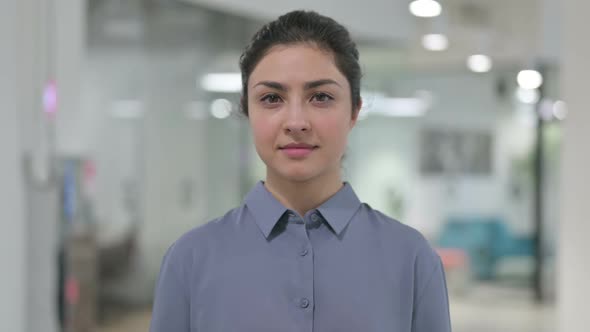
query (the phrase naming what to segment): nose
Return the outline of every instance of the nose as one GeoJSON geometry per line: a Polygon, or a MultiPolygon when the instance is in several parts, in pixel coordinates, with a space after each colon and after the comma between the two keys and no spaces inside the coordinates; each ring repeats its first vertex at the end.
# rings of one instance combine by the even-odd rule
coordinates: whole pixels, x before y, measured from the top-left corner
{"type": "Polygon", "coordinates": [[[302,105],[298,104],[291,104],[287,109],[287,118],[284,125],[285,131],[291,133],[304,132],[308,132],[310,129],[310,124],[307,115],[306,111],[302,105]]]}

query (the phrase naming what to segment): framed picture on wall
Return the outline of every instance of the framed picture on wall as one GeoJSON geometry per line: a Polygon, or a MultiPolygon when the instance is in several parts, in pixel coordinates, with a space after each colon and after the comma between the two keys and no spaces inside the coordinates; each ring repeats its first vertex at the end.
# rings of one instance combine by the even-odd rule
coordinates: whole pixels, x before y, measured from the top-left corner
{"type": "Polygon", "coordinates": [[[489,175],[492,171],[492,134],[486,131],[455,129],[424,129],[421,134],[420,170],[423,174],[432,175],[442,175],[446,174],[463,175],[489,175]]]}

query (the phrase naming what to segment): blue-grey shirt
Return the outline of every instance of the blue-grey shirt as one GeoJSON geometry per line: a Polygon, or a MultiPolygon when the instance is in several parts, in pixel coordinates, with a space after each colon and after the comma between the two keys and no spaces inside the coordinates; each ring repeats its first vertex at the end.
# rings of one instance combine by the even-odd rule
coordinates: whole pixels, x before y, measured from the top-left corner
{"type": "Polygon", "coordinates": [[[443,268],[439,257],[420,233],[361,203],[348,183],[325,203],[302,216],[286,208],[259,182],[246,197],[244,204],[223,216],[186,233],[170,247],[164,258],[157,284],[150,331],[157,332],[404,332],[451,332],[447,293],[443,268]]]}

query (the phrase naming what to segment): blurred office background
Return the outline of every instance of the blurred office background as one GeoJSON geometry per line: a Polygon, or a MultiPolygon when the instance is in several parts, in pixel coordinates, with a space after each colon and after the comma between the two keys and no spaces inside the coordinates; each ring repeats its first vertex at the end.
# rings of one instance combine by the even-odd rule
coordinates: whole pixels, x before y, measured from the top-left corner
{"type": "Polygon", "coordinates": [[[237,60],[252,34],[266,22],[291,9],[313,9],[345,23],[358,43],[364,75],[362,119],[352,133],[343,171],[364,202],[421,231],[439,252],[447,273],[454,330],[458,332],[582,332],[590,323],[585,303],[590,296],[589,226],[588,183],[590,128],[585,82],[590,73],[587,17],[590,4],[573,0],[443,0],[291,1],[287,2],[222,0],[3,0],[0,4],[0,99],[3,103],[0,125],[1,221],[0,331],[147,331],[153,291],[163,253],[178,236],[240,204],[243,196],[265,173],[254,149],[247,122],[237,108],[241,86],[237,60]]]}

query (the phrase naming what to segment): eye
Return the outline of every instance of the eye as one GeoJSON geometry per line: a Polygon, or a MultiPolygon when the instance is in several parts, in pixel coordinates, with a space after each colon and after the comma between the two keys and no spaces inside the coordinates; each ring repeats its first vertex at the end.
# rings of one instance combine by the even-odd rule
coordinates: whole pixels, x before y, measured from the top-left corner
{"type": "Polygon", "coordinates": [[[267,94],[260,99],[263,103],[271,104],[275,104],[280,102],[281,101],[281,97],[276,94],[274,94],[270,93],[272,94],[267,94]]]}
{"type": "Polygon", "coordinates": [[[330,101],[334,99],[333,97],[325,93],[317,93],[312,96],[312,101],[316,101],[320,103],[325,103],[330,101]]]}

